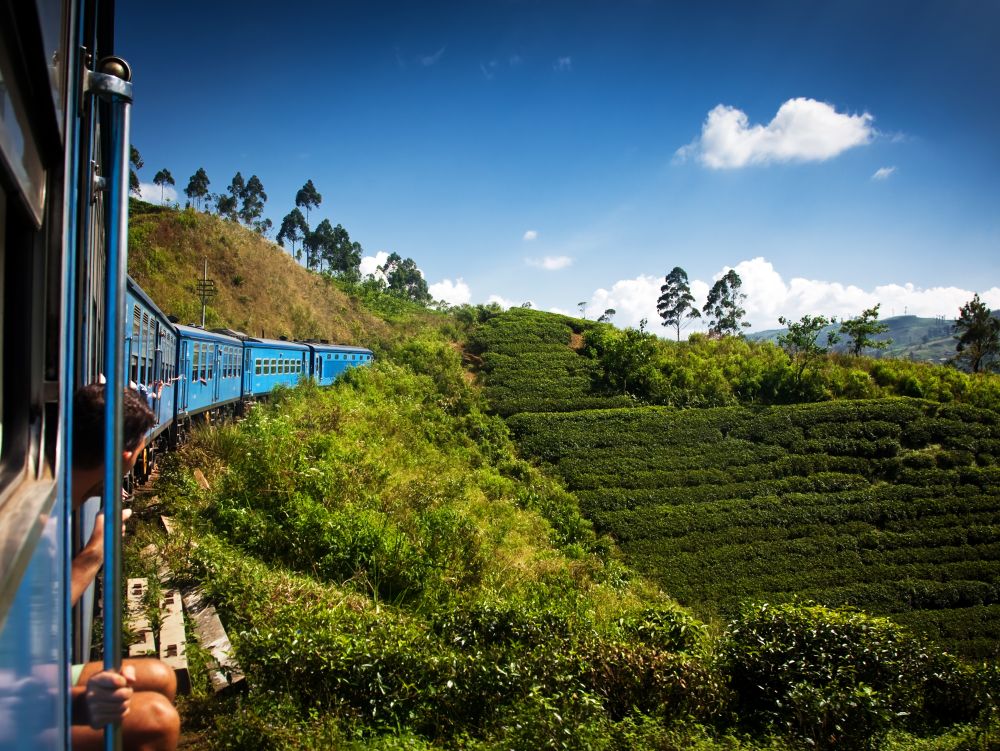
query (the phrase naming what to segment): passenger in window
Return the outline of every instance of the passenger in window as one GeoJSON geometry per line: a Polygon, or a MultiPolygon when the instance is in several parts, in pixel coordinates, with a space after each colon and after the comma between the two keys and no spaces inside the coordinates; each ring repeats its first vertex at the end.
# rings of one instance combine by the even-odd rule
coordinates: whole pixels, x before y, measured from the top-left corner
{"type": "MultiPolygon", "coordinates": [[[[108,723],[121,724],[124,748],[174,749],[178,741],[180,720],[173,703],[176,691],[176,677],[169,666],[155,658],[124,659],[121,672],[107,671],[97,662],[73,666],[71,697],[72,705],[72,745],[74,749],[104,749],[103,728],[108,723]]],[[[79,389],[74,397],[73,438],[72,501],[74,512],[88,498],[100,492],[104,474],[104,441],[105,385],[92,384],[79,389]]],[[[144,436],[156,419],[136,390],[126,388],[123,395],[123,472],[129,471],[142,451],[144,436]]],[[[71,563],[71,600],[75,606],[103,566],[104,518],[98,515],[91,538],[71,563]]],[[[122,525],[131,513],[127,509],[123,514],[122,525]]]]}

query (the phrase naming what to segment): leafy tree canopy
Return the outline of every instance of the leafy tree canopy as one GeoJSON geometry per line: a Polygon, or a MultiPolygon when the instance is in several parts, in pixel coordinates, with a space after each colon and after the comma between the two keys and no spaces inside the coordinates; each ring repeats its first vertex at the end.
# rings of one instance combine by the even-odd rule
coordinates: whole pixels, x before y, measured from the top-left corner
{"type": "Polygon", "coordinates": [[[256,175],[252,175],[246,184],[241,195],[242,205],[239,211],[239,215],[243,222],[249,226],[253,225],[255,221],[261,217],[267,197],[260,180],[256,175]]]}
{"type": "Polygon", "coordinates": [[[315,187],[310,178],[301,189],[296,193],[295,202],[296,207],[305,209],[307,221],[308,219],[310,210],[319,206],[322,201],[322,197],[315,187]]]}
{"type": "Polygon", "coordinates": [[[170,171],[164,168],[158,171],[153,178],[153,183],[161,187],[161,204],[164,199],[164,187],[167,185],[175,186],[175,181],[170,171]]]}
{"type": "Polygon", "coordinates": [[[750,327],[750,323],[743,321],[746,311],[741,306],[746,297],[741,291],[742,281],[735,269],[731,269],[714,284],[710,291],[705,305],[702,310],[705,316],[709,318],[709,334],[716,337],[741,335],[742,329],[750,327]]]}
{"type": "Polygon", "coordinates": [[[388,288],[390,292],[414,301],[424,303],[429,302],[431,298],[426,281],[422,273],[411,258],[404,259],[394,251],[387,259],[385,264],[379,270],[385,275],[388,288]]]}
{"type": "Polygon", "coordinates": [[[129,185],[130,193],[139,196],[141,195],[140,182],[137,173],[145,164],[138,149],[134,146],[130,144],[130,162],[129,185]]]}
{"type": "Polygon", "coordinates": [[[305,218],[299,208],[295,208],[283,218],[282,223],[276,238],[279,245],[283,247],[286,240],[292,244],[292,253],[296,255],[296,259],[300,257],[302,251],[296,254],[295,244],[305,238],[309,231],[309,228],[305,218]]]}
{"type": "Polygon", "coordinates": [[[825,337],[826,343],[825,347],[819,343],[822,332],[835,323],[835,319],[822,316],[804,315],[798,323],[781,316],[778,321],[788,330],[778,337],[778,343],[797,364],[795,375],[797,383],[801,383],[805,370],[812,361],[825,354],[839,339],[839,333],[828,329],[825,337]]]}
{"type": "Polygon", "coordinates": [[[209,193],[208,188],[210,181],[204,169],[200,167],[191,177],[187,186],[184,191],[188,198],[196,203],[199,209],[201,208],[201,202],[209,193]]]}
{"type": "Polygon", "coordinates": [[[996,370],[1000,353],[1000,319],[993,316],[988,306],[975,294],[973,299],[960,307],[959,316],[954,325],[957,352],[954,361],[966,364],[973,373],[996,370]]]}
{"type": "Polygon", "coordinates": [[[678,266],[673,269],[665,278],[665,284],[660,288],[661,294],[657,302],[657,309],[663,321],[662,326],[675,326],[677,340],[680,341],[680,332],[685,318],[691,320],[701,317],[701,313],[694,305],[694,298],[691,293],[687,275],[684,269],[678,266]]]}
{"type": "Polygon", "coordinates": [[[858,357],[866,349],[884,350],[891,345],[892,339],[885,339],[875,340],[875,336],[886,332],[889,328],[888,324],[878,322],[880,303],[871,308],[863,311],[861,315],[841,322],[840,333],[849,339],[848,351],[858,357]]]}

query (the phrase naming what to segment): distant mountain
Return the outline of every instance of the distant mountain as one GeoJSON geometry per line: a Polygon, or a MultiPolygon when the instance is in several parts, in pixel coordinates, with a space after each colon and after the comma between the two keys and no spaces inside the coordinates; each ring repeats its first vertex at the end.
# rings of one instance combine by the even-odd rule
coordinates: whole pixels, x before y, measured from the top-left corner
{"type": "MultiPolygon", "coordinates": [[[[889,348],[880,352],[867,352],[868,355],[911,359],[915,360],[941,362],[954,356],[956,343],[953,334],[954,320],[903,315],[882,319],[889,327],[888,332],[881,337],[891,339],[893,343],[889,348]]],[[[788,329],[773,329],[748,334],[748,338],[757,341],[775,341],[788,329]]],[[[835,351],[845,351],[847,346],[843,341],[834,347],[835,351]]],[[[993,311],[994,316],[1000,317],[1000,311],[993,311]]],[[[839,325],[829,327],[829,330],[837,330],[839,325]]]]}

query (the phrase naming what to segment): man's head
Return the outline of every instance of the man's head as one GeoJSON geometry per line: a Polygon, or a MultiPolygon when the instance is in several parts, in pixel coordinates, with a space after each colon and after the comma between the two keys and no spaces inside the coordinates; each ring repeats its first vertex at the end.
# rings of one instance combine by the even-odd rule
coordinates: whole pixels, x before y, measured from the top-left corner
{"type": "MultiPolygon", "coordinates": [[[[104,459],[104,430],[106,385],[102,384],[91,384],[80,388],[75,392],[73,421],[74,429],[73,460],[74,470],[84,470],[102,467],[104,459]]],[[[125,389],[123,395],[123,449],[126,461],[135,459],[145,434],[155,423],[155,416],[140,395],[132,389],[125,389]]]]}

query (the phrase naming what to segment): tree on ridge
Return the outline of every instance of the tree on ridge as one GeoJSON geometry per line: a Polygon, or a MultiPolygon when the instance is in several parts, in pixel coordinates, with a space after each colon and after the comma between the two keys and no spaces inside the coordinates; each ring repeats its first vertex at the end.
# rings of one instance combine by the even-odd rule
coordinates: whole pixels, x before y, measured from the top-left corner
{"type": "Polygon", "coordinates": [[[196,203],[199,210],[201,209],[201,202],[209,193],[208,188],[210,181],[204,168],[199,167],[197,171],[191,177],[187,186],[184,191],[188,198],[196,203]]]}
{"type": "Polygon", "coordinates": [[[741,292],[742,281],[735,269],[731,269],[712,286],[702,311],[710,320],[708,329],[709,335],[717,337],[742,335],[741,329],[750,327],[749,323],[742,320],[747,312],[740,306],[747,296],[741,292]]]}
{"type": "Polygon", "coordinates": [[[663,321],[662,326],[675,326],[677,342],[680,340],[680,333],[684,319],[693,319],[702,317],[699,311],[694,305],[694,298],[691,293],[687,275],[684,269],[677,265],[665,278],[665,284],[660,288],[661,294],[657,302],[657,309],[663,321]]]}
{"type": "Polygon", "coordinates": [[[883,350],[892,345],[892,339],[883,339],[875,340],[875,336],[886,332],[889,328],[888,324],[878,322],[880,303],[872,308],[865,310],[858,316],[841,322],[840,333],[848,337],[850,341],[848,351],[855,356],[860,356],[865,349],[883,350]]]}
{"type": "Polygon", "coordinates": [[[304,186],[297,192],[295,199],[296,207],[305,209],[307,223],[308,223],[311,209],[316,208],[322,203],[322,196],[316,189],[311,179],[308,179],[304,186]]]}
{"type": "Polygon", "coordinates": [[[174,179],[168,169],[165,168],[158,171],[153,178],[153,183],[161,188],[161,204],[164,203],[164,189],[167,184],[171,186],[175,185],[174,179]]]}
{"type": "Polygon", "coordinates": [[[993,316],[988,306],[984,304],[976,293],[971,301],[960,307],[959,314],[954,326],[957,353],[952,361],[966,363],[973,373],[997,369],[1000,352],[1000,319],[993,316]]]}
{"type": "Polygon", "coordinates": [[[295,244],[305,238],[309,232],[309,228],[305,218],[299,208],[295,208],[283,218],[282,223],[276,238],[279,245],[283,247],[286,240],[290,242],[292,246],[292,253],[298,261],[301,257],[301,250],[296,252],[295,244]]]}

